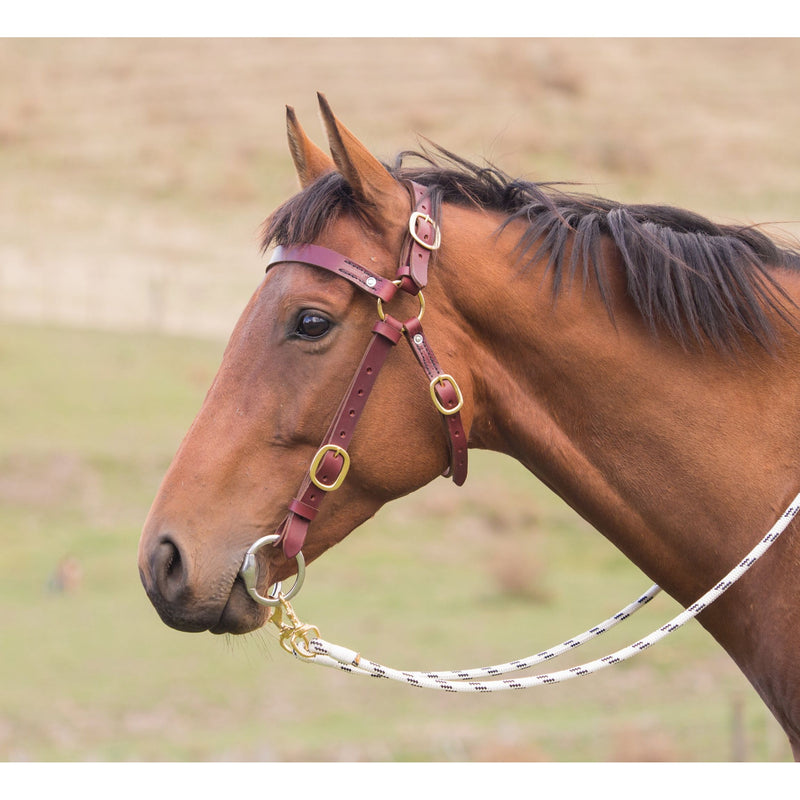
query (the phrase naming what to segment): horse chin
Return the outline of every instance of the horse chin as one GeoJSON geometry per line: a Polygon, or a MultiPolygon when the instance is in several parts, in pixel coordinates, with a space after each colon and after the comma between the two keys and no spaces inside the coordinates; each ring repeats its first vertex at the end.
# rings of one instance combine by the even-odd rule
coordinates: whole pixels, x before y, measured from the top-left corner
{"type": "Polygon", "coordinates": [[[228,634],[241,635],[250,633],[262,627],[267,621],[269,617],[269,609],[252,601],[248,595],[241,580],[237,579],[234,583],[230,596],[217,622],[207,630],[213,634],[228,634]]]}

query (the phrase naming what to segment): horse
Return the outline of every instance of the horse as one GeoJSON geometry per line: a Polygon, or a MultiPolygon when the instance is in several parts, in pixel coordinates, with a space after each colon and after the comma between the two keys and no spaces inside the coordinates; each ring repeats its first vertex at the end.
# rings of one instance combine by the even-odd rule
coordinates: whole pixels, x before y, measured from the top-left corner
{"type": "MultiPolygon", "coordinates": [[[[444,475],[463,483],[469,448],[496,450],[518,460],[680,604],[692,603],[748,552],[800,488],[800,412],[800,250],[754,226],[722,225],[679,207],[617,203],[564,185],[512,179],[492,164],[478,165],[433,144],[400,155],[391,166],[377,159],[334,114],[324,95],[318,99],[331,155],[312,143],[290,106],[286,111],[288,143],[301,188],[264,222],[262,247],[273,254],[265,276],[240,316],[204,402],[165,475],[144,525],[138,551],[142,585],[163,621],[178,630],[244,634],[261,627],[272,613],[246,591],[239,568],[252,543],[264,536],[276,544],[256,552],[261,592],[298,571],[300,552],[311,562],[392,501],[444,475]]],[[[800,607],[800,527],[795,519],[768,553],[727,593],[697,618],[737,664],[785,731],[796,759],[800,759],[800,607]]]]}

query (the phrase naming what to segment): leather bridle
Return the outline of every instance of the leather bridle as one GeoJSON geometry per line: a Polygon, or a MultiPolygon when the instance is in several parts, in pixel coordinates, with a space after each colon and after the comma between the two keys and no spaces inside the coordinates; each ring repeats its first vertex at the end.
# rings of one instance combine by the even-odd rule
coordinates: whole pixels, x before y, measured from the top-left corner
{"type": "Polygon", "coordinates": [[[495,679],[499,675],[515,673],[568,651],[601,634],[639,609],[661,590],[657,585],[611,618],[580,635],[530,657],[495,666],[444,672],[411,672],[391,669],[362,657],[358,652],[324,641],[315,626],[301,623],[288,601],[302,586],[305,569],[302,548],[309,526],[326,494],[339,488],[347,473],[350,460],[346,450],[380,369],[391,349],[404,334],[427,376],[434,405],[447,425],[450,462],[445,474],[461,486],[467,473],[467,442],[459,414],[464,399],[454,378],[441,370],[419,324],[425,304],[420,291],[426,284],[429,259],[439,246],[439,226],[431,217],[426,188],[410,183],[414,202],[403,254],[394,280],[388,280],[335,251],[309,244],[276,248],[268,267],[289,261],[313,265],[345,278],[360,289],[377,298],[378,317],[371,340],[347,392],[277,533],[258,539],[246,553],[240,573],[248,593],[256,602],[274,608],[269,618],[279,628],[281,645],[298,658],[349,672],[401,681],[410,685],[454,692],[500,691],[555,683],[597,671],[635,656],[697,616],[741,578],[771,546],[800,511],[800,493],[753,550],[705,594],[668,623],[628,647],[576,667],[525,678],[495,679]],[[258,593],[257,551],[264,546],[282,544],[285,556],[297,560],[297,580],[285,594],[278,583],[269,590],[267,598],[258,593]],[[398,289],[419,297],[419,315],[402,323],[384,312],[383,303],[391,301],[398,289]],[[490,675],[491,681],[475,680],[490,675]]]}
{"type": "Polygon", "coordinates": [[[440,245],[441,235],[439,225],[431,216],[431,201],[427,188],[410,181],[408,185],[412,195],[412,210],[395,280],[384,278],[349,258],[329,249],[311,244],[301,244],[275,248],[266,270],[283,263],[300,263],[317,267],[344,278],[360,290],[376,298],[378,319],[372,330],[372,337],[345,395],[297,493],[288,506],[288,513],[275,534],[261,538],[248,550],[241,573],[251,597],[262,604],[277,605],[277,597],[264,597],[258,593],[255,552],[265,544],[282,545],[284,556],[298,560],[298,579],[286,597],[296,593],[302,580],[301,569],[305,568],[301,553],[309,526],[316,516],[326,495],[340,487],[349,470],[350,458],[347,449],[381,368],[393,347],[404,336],[428,380],[432,400],[444,423],[449,443],[449,466],[443,474],[461,486],[467,474],[467,441],[460,413],[464,398],[456,380],[442,370],[422,329],[421,320],[425,305],[421,290],[427,285],[428,267],[440,245]],[[385,312],[384,305],[394,298],[398,290],[419,298],[418,316],[402,322],[385,312]]]}

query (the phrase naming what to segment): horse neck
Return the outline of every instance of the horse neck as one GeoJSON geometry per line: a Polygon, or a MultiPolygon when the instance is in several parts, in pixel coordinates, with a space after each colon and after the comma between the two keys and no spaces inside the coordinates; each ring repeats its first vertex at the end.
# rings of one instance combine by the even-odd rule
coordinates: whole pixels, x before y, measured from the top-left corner
{"type": "MultiPolygon", "coordinates": [[[[785,330],[785,350],[773,357],[748,346],[737,360],[710,350],[686,352],[666,334],[654,336],[628,301],[621,277],[611,289],[614,324],[594,287],[578,280],[554,301],[543,264],[522,270],[515,262],[513,230],[493,237],[498,220],[460,212],[451,216],[451,238],[460,240],[443,254],[435,278],[441,282],[443,304],[449,301],[455,376],[470,376],[470,445],[500,451],[516,458],[610,540],[648,576],[684,605],[694,602],[752,550],[800,489],[798,397],[800,393],[800,338],[785,330]]],[[[796,570],[800,560],[800,531],[796,520],[748,574],[698,618],[739,665],[790,736],[796,757],[800,759],[800,668],[795,655],[800,643],[800,606],[796,599],[796,570]]],[[[800,302],[800,275],[783,275],[782,280],[790,295],[800,302]]],[[[617,256],[607,246],[608,263],[617,256]]]]}
{"type": "MultiPolygon", "coordinates": [[[[797,340],[782,358],[748,352],[737,361],[714,352],[686,352],[666,335],[656,338],[625,299],[624,286],[615,286],[613,323],[593,286],[583,287],[579,278],[554,301],[541,264],[523,271],[513,263],[513,231],[493,240],[491,251],[479,242],[482,227],[473,220],[458,227],[467,234],[451,270],[443,257],[442,280],[471,336],[463,368],[471,373],[475,407],[470,434],[471,445],[505,452],[520,461],[616,545],[645,572],[683,603],[692,602],[751,549],[800,488],[800,473],[791,446],[800,441],[800,419],[796,413],[799,379],[786,365],[799,358],[797,340]]],[[[485,219],[483,235],[497,222],[485,219]]]]}

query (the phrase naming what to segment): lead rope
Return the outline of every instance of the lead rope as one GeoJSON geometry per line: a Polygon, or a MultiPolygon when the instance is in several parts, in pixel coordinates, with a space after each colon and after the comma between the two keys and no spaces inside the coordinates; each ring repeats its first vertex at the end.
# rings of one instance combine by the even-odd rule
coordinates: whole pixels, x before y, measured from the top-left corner
{"type": "Polygon", "coordinates": [[[330,643],[321,638],[316,627],[301,623],[284,596],[278,592],[280,611],[273,614],[272,621],[280,629],[282,646],[302,661],[367,676],[392,679],[412,686],[452,692],[484,692],[526,688],[562,682],[598,671],[631,658],[680,628],[716,600],[747,572],[778,538],[800,510],[800,492],[781,517],[750,553],[719,582],[696,602],[648,636],[620,650],[588,663],[559,671],[509,679],[474,680],[478,678],[507,674],[523,670],[569,651],[600,635],[630,616],[650,601],[661,589],[655,584],[645,594],[613,616],[588,631],[553,648],[524,659],[490,667],[444,672],[399,671],[366,659],[356,652],[344,647],[330,643]]]}

